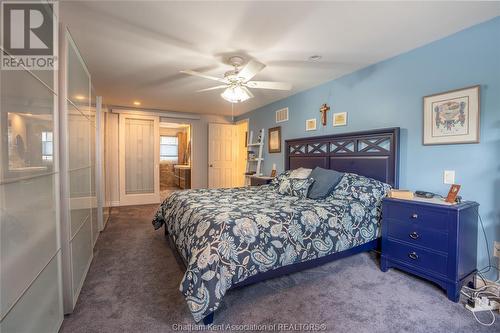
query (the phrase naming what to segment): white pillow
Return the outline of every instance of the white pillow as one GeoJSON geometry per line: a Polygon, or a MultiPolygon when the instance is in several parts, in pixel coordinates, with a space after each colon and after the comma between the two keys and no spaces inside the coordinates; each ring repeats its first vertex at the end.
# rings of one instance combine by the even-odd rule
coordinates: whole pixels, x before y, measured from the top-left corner
{"type": "Polygon", "coordinates": [[[291,178],[300,179],[304,179],[308,178],[312,171],[312,169],[304,168],[301,167],[292,171],[291,172],[289,177],[291,178]]]}

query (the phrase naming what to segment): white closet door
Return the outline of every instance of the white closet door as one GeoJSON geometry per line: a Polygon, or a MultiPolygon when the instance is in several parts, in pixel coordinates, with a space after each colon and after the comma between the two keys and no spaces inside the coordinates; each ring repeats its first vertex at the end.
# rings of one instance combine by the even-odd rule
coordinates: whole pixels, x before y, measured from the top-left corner
{"type": "Polygon", "coordinates": [[[159,186],[159,118],[152,116],[140,116],[136,115],[120,114],[119,122],[120,188],[120,205],[132,205],[160,203],[159,186]]]}
{"type": "Polygon", "coordinates": [[[228,188],[238,186],[237,171],[238,129],[236,125],[226,124],[209,123],[209,149],[208,153],[209,161],[209,188],[228,188]]]}

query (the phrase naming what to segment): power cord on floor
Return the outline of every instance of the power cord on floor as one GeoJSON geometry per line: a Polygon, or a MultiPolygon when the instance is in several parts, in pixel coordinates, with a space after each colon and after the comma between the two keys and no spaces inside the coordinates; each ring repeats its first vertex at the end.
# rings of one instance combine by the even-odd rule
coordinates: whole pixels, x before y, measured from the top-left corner
{"type": "MultiPolygon", "coordinates": [[[[468,298],[468,304],[474,304],[475,307],[475,302],[483,298],[486,298],[489,304],[493,300],[500,303],[500,296],[496,294],[500,293],[500,289],[498,286],[489,284],[491,285],[486,285],[479,288],[472,288],[464,286],[460,293],[468,298]],[[492,289],[496,291],[496,293],[488,291],[486,289],[492,289]],[[471,293],[469,294],[463,290],[466,290],[471,293]]],[[[491,322],[486,323],[480,320],[477,315],[473,308],[469,308],[473,314],[476,321],[480,324],[484,326],[492,326],[495,322],[496,318],[493,310],[489,309],[486,311],[489,311],[492,318],[491,322]]],[[[483,310],[479,312],[484,312],[483,310]]]]}
{"type": "MultiPolygon", "coordinates": [[[[485,242],[486,246],[488,261],[488,265],[476,271],[475,276],[479,277],[483,282],[484,286],[477,288],[471,288],[465,285],[460,293],[468,298],[468,303],[475,307],[476,301],[481,299],[486,300],[490,305],[492,301],[495,302],[500,303],[500,288],[496,285],[490,284],[489,285],[487,279],[482,275],[488,272],[493,268],[499,272],[500,272],[499,268],[491,263],[491,259],[488,240],[478,206],[477,211],[477,215],[479,219],[485,242]],[[492,291],[488,291],[489,288],[492,291]]],[[[492,317],[491,322],[487,323],[483,322],[476,316],[476,311],[471,310],[476,321],[483,326],[492,326],[495,322],[496,318],[495,315],[491,309],[488,310],[492,317]]]]}
{"type": "Polygon", "coordinates": [[[472,312],[474,317],[478,323],[484,326],[492,326],[494,324],[496,319],[495,315],[492,310],[489,310],[490,313],[492,317],[492,321],[489,323],[485,323],[480,320],[479,319],[477,316],[475,312],[472,312]]]}

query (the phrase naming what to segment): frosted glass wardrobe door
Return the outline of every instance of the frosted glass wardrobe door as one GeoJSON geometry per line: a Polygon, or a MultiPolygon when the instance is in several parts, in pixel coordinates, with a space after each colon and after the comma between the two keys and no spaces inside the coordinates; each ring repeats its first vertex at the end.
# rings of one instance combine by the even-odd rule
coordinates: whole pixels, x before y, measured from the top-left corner
{"type": "Polygon", "coordinates": [[[61,200],[61,231],[64,313],[71,313],[77,300],[93,256],[92,245],[92,185],[93,159],[91,155],[93,151],[93,143],[92,130],[95,130],[92,119],[91,92],[91,77],[79,52],[69,33],[64,30],[61,51],[61,65],[62,76],[68,79],[60,84],[66,86],[66,95],[61,97],[60,111],[61,137],[61,200]]]}
{"type": "Polygon", "coordinates": [[[159,121],[158,117],[141,116],[121,114],[119,119],[120,129],[120,205],[127,205],[155,203],[160,202],[159,193],[159,121]]]}
{"type": "Polygon", "coordinates": [[[57,97],[54,92],[53,71],[46,71],[43,78],[25,70],[7,71],[1,70],[0,75],[0,266],[0,332],[5,333],[57,332],[63,319],[60,284],[60,268],[58,261],[60,250],[59,242],[57,186],[57,128],[54,124],[54,116],[57,116],[57,97]]]}

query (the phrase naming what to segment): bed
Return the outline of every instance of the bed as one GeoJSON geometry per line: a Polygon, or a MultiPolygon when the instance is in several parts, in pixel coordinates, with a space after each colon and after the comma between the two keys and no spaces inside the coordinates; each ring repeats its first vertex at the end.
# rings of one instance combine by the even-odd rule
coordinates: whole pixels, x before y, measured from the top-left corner
{"type": "Polygon", "coordinates": [[[175,192],[162,203],[153,221],[154,229],[165,228],[165,234],[185,271],[180,289],[195,320],[209,324],[213,321],[214,313],[220,306],[224,295],[228,290],[319,265],[343,257],[377,248],[378,244],[381,200],[390,187],[398,188],[399,128],[378,130],[290,140],[285,141],[285,166],[287,170],[319,167],[346,172],[330,197],[317,200],[279,194],[275,184],[253,187],[225,189],[201,189],[175,192]]]}

